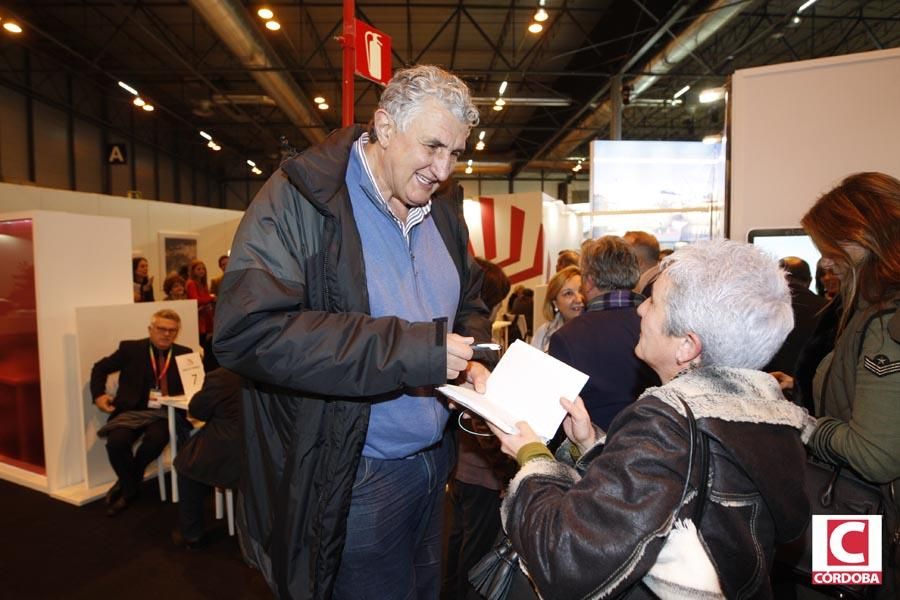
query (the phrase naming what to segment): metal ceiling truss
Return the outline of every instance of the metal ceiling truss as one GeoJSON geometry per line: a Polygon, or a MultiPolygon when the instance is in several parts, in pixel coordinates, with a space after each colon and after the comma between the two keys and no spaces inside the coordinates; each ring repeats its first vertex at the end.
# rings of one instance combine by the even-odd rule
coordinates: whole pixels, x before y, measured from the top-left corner
{"type": "MultiPolygon", "coordinates": [[[[444,64],[466,80],[477,97],[493,98],[501,81],[509,81],[508,97],[565,99],[569,106],[520,105],[510,102],[502,111],[482,110],[482,128],[488,132],[486,151],[470,154],[477,161],[509,163],[505,177],[514,177],[539,164],[566,165],[558,160],[574,154],[587,155],[586,142],[610,135],[608,101],[616,74],[626,81],[644,78],[653,83],[638,95],[654,106],[635,103],[623,109],[622,128],[624,139],[694,139],[723,126],[724,110],[696,104],[696,90],[721,83],[738,68],[900,46],[900,3],[890,0],[819,0],[793,22],[801,0],[546,0],[551,17],[537,38],[524,31],[537,5],[536,0],[357,0],[357,16],[392,35],[395,68],[420,62],[444,64]],[[646,62],[697,22],[722,8],[740,13],[664,73],[646,62]],[[679,107],[665,101],[684,85],[693,86],[679,107]]],[[[240,157],[265,157],[270,169],[277,163],[283,135],[302,149],[310,132],[339,126],[341,11],[341,0],[280,0],[268,3],[282,23],[281,32],[268,33],[254,14],[258,4],[244,0],[218,0],[235,8],[270,47],[275,60],[250,64],[241,60],[196,9],[180,0],[13,0],[8,7],[32,28],[24,43],[33,59],[26,74],[11,42],[0,41],[0,79],[3,83],[126,133],[134,120],[134,139],[167,150],[155,141],[170,135],[173,145],[197,150],[201,160],[214,162],[225,181],[247,174],[240,157]],[[300,120],[281,103],[272,107],[257,79],[263,73],[293,81],[314,118],[300,120]],[[116,77],[131,81],[159,107],[154,119],[136,119],[126,96],[119,101],[110,88],[116,77]],[[204,152],[197,131],[208,127],[227,151],[214,156],[204,152]],[[324,112],[313,109],[308,98],[324,94],[332,108],[324,112]],[[235,98],[260,99],[257,104],[236,103],[235,98]],[[109,99],[98,109],[96,97],[109,99]]],[[[358,79],[354,101],[358,121],[368,121],[376,104],[380,87],[358,79]]]]}

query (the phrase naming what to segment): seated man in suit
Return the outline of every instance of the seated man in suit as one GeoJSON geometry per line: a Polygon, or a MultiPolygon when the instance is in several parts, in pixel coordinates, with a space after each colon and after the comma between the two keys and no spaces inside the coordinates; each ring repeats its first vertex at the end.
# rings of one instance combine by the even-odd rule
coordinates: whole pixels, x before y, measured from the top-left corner
{"type": "MultiPolygon", "coordinates": [[[[150,337],[138,340],[122,341],[115,352],[97,362],[92,368],[90,386],[95,405],[101,410],[111,415],[106,425],[98,431],[98,436],[107,438],[106,447],[110,463],[119,479],[107,494],[108,516],[115,516],[127,507],[137,496],[146,466],[156,459],[169,441],[166,411],[158,405],[158,397],[183,394],[183,390],[174,356],[190,353],[191,349],[174,343],[181,326],[181,319],[175,311],[164,309],[155,313],[148,328],[150,337]],[[107,376],[119,371],[119,388],[114,398],[105,392],[107,376]],[[132,451],[133,444],[143,435],[143,439],[136,452],[132,451]]],[[[189,427],[185,421],[181,426],[189,427]]]]}

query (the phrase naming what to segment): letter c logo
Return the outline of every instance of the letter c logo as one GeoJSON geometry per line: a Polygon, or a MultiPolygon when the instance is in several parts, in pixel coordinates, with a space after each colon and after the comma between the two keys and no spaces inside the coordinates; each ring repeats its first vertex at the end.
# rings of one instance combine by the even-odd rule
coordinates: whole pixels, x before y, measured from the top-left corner
{"type": "Polygon", "coordinates": [[[846,551],[843,544],[843,540],[846,535],[851,532],[863,533],[865,530],[865,523],[857,521],[850,521],[841,524],[835,527],[829,540],[829,549],[834,557],[843,563],[854,564],[866,562],[864,553],[852,553],[846,551]]]}

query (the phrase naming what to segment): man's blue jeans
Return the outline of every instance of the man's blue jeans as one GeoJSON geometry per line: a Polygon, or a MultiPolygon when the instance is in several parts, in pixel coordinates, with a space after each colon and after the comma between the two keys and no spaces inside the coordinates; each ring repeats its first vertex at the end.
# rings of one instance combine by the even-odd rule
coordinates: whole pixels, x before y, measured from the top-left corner
{"type": "Polygon", "coordinates": [[[441,443],[406,459],[384,460],[361,457],[355,480],[347,523],[347,536],[334,591],[334,600],[403,600],[407,599],[432,600],[439,598],[441,578],[442,528],[444,493],[451,465],[453,445],[446,434],[441,443]]]}

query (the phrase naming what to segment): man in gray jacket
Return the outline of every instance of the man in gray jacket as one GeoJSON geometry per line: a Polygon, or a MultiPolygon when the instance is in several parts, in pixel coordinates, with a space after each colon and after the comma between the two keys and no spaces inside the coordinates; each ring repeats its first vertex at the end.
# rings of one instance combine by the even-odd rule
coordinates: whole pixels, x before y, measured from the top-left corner
{"type": "Polygon", "coordinates": [[[480,271],[468,255],[468,233],[461,215],[461,188],[446,183],[478,117],[464,82],[437,67],[419,66],[397,72],[385,89],[368,133],[357,127],[346,128],[283,164],[255,197],[236,234],[217,309],[215,351],[221,364],[248,379],[242,402],[245,455],[237,520],[247,558],[263,572],[276,594],[283,598],[436,598],[439,591],[443,494],[454,454],[452,437],[447,435],[448,408],[432,387],[459,378],[481,390],[489,372],[472,359],[471,342],[490,340],[489,312],[479,298],[480,271]]]}

